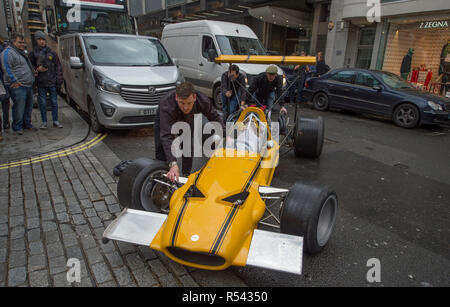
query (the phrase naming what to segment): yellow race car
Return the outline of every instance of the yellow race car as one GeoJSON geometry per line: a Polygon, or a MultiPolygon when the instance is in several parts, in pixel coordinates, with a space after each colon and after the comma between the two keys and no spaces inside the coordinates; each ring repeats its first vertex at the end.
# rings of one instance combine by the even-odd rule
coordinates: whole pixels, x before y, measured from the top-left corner
{"type": "MultiPolygon", "coordinates": [[[[253,266],[297,274],[301,274],[303,251],[314,254],[320,252],[328,242],[335,222],[338,204],[337,196],[330,188],[297,183],[289,190],[270,186],[279,158],[279,144],[273,139],[264,112],[258,108],[251,107],[243,110],[234,126],[233,132],[224,139],[225,145],[218,148],[201,169],[176,183],[170,182],[165,175],[169,169],[166,163],[142,158],[136,160],[125,169],[118,182],[118,197],[122,206],[126,207],[113,223],[108,226],[103,235],[105,241],[115,240],[148,246],[155,250],[161,251],[169,258],[184,265],[209,270],[222,270],[232,266],[253,266]],[[281,207],[279,214],[269,205],[271,200],[281,207]],[[276,231],[258,229],[259,224],[274,227],[276,231]],[[275,224],[267,223],[269,218],[276,220],[275,224]]],[[[301,142],[302,133],[298,132],[299,136],[301,142]]]]}

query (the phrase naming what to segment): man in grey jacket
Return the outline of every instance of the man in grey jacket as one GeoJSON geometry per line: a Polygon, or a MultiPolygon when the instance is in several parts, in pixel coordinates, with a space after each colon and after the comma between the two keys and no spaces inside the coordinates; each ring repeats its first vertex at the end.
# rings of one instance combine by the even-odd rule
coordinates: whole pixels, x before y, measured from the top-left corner
{"type": "Polygon", "coordinates": [[[13,121],[12,126],[13,130],[19,134],[23,134],[23,129],[32,129],[31,118],[33,95],[33,85],[35,77],[35,72],[29,60],[24,51],[25,49],[24,37],[19,34],[12,34],[11,39],[11,45],[2,52],[1,57],[4,83],[9,89],[10,94],[13,101],[12,114],[13,112],[13,121]]]}

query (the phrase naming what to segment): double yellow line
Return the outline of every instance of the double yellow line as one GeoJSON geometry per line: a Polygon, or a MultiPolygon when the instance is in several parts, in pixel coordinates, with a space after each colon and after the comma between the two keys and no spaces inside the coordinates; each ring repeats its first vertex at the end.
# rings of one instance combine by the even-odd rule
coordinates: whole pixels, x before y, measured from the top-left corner
{"type": "Polygon", "coordinates": [[[83,151],[90,148],[94,146],[103,140],[107,135],[107,133],[99,133],[96,137],[89,141],[80,145],[70,148],[62,150],[49,154],[32,158],[21,160],[21,161],[5,163],[6,164],[0,164],[0,170],[33,164],[60,157],[68,156],[77,152],[83,151]]]}

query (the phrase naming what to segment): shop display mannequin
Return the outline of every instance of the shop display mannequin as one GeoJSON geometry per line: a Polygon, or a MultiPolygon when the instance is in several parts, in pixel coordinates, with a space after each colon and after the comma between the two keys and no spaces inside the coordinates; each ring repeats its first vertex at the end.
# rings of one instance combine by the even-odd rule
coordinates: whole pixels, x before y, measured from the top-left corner
{"type": "Polygon", "coordinates": [[[402,79],[407,80],[409,74],[411,69],[412,56],[414,52],[414,50],[413,48],[409,48],[408,52],[404,57],[401,65],[400,72],[402,79]]]}

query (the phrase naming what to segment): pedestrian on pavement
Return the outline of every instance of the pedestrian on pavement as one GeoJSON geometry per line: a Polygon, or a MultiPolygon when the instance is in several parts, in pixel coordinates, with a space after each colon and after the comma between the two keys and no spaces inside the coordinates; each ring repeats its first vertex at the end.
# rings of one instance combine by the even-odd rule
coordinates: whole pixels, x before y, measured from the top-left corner
{"type": "MultiPolygon", "coordinates": [[[[10,107],[9,99],[10,95],[9,94],[8,87],[4,85],[3,76],[3,71],[1,67],[1,60],[0,63],[0,99],[2,111],[2,115],[0,118],[0,140],[1,142],[3,138],[2,135],[2,129],[5,130],[9,129],[10,126],[9,121],[9,105],[10,107]],[[2,117],[3,115],[3,124],[2,121],[2,117]]],[[[0,54],[4,51],[3,42],[0,42],[0,54]]]]}
{"type": "Polygon", "coordinates": [[[12,112],[13,114],[13,121],[12,126],[13,130],[21,136],[23,133],[23,129],[33,129],[31,122],[31,117],[33,97],[34,70],[29,60],[24,51],[25,49],[25,44],[23,35],[15,33],[11,35],[11,45],[9,46],[2,52],[1,57],[4,84],[7,86],[13,102],[12,112]]]}
{"type": "Polygon", "coordinates": [[[317,55],[316,72],[316,76],[319,77],[324,74],[328,72],[330,69],[331,68],[327,65],[326,64],[323,56],[323,52],[318,52],[317,55]]]}
{"type": "Polygon", "coordinates": [[[57,53],[53,51],[47,46],[46,35],[43,31],[37,31],[35,34],[37,44],[33,51],[29,55],[30,61],[37,73],[36,82],[38,90],[38,97],[42,123],[39,129],[47,129],[47,94],[49,94],[52,107],[52,114],[53,126],[59,128],[64,128],[58,121],[58,114],[57,93],[59,90],[63,81],[63,77],[61,65],[57,53]]]}
{"type": "Polygon", "coordinates": [[[223,73],[221,79],[221,92],[222,104],[224,115],[225,122],[230,114],[234,113],[238,109],[241,104],[245,104],[246,98],[245,80],[245,76],[239,72],[239,67],[234,64],[230,66],[228,71],[223,73]]]}
{"type": "MultiPolygon", "coordinates": [[[[280,102],[280,113],[287,113],[287,110],[284,108],[282,99],[279,98],[282,93],[282,77],[278,73],[278,68],[274,65],[270,65],[266,70],[266,72],[261,73],[254,78],[248,90],[252,97],[252,98],[256,98],[258,104],[262,104],[265,109],[271,110],[275,101],[276,101],[278,98],[280,102]]],[[[244,107],[241,103],[241,107],[244,107]]]]}
{"type": "MultiPolygon", "coordinates": [[[[225,131],[224,123],[221,116],[207,96],[195,90],[191,82],[184,82],[177,86],[176,90],[173,91],[161,98],[157,112],[154,128],[155,144],[155,155],[157,160],[166,161],[169,165],[170,169],[167,175],[171,181],[178,180],[180,172],[176,159],[173,155],[171,149],[172,144],[175,138],[171,131],[173,125],[177,122],[184,122],[188,123],[193,131],[194,115],[201,113],[210,121],[219,122],[222,126],[223,131],[225,131]]],[[[182,156],[182,174],[186,176],[191,173],[193,158],[191,154],[189,157],[182,156]]],[[[190,133],[193,137],[195,132],[190,133]]]]}

